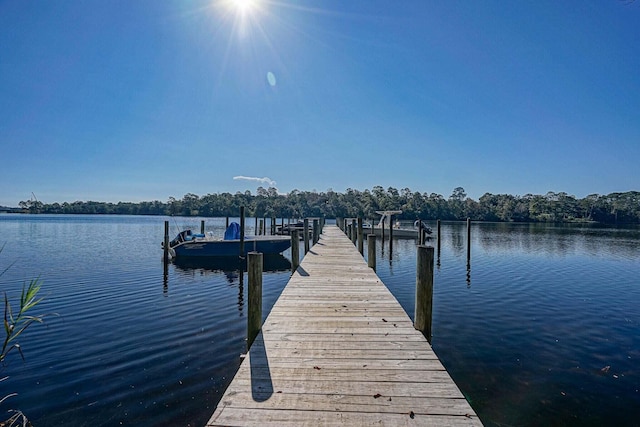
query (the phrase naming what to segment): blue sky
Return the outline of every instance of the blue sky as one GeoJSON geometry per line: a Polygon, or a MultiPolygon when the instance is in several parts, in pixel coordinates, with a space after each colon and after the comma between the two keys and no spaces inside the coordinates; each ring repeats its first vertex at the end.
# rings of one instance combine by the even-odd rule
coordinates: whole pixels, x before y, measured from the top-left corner
{"type": "Polygon", "coordinates": [[[369,189],[377,185],[448,195],[460,185],[476,200],[484,193],[535,194],[564,191],[577,197],[640,189],[640,2],[610,1],[300,1],[258,1],[244,9],[234,1],[142,0],[79,1],[0,0],[0,205],[14,206],[34,194],[42,202],[167,200],[171,196],[243,191],[273,185],[280,191],[369,189]]]}

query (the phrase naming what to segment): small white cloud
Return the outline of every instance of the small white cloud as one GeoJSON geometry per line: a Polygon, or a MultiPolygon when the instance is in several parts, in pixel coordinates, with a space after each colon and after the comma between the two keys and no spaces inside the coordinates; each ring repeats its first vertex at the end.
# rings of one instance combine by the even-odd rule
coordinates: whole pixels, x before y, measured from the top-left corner
{"type": "Polygon", "coordinates": [[[263,178],[258,177],[238,176],[234,176],[233,179],[236,180],[242,180],[258,182],[266,184],[270,187],[275,187],[276,185],[276,181],[274,181],[267,177],[261,177],[263,178]]]}

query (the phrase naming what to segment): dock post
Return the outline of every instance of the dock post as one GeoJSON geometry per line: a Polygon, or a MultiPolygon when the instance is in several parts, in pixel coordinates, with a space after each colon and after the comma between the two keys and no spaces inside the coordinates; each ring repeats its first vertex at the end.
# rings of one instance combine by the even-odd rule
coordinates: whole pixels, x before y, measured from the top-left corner
{"type": "Polygon", "coordinates": [[[316,219],[313,219],[313,244],[315,245],[319,240],[319,221],[316,217],[316,219]]]}
{"type": "Polygon", "coordinates": [[[417,252],[417,263],[416,288],[414,325],[415,329],[420,330],[430,343],[432,335],[432,312],[433,290],[434,252],[434,248],[420,245],[417,252]]]}
{"type": "Polygon", "coordinates": [[[228,228],[229,224],[229,216],[226,216],[226,222],[225,229],[228,228]]]}
{"type": "Polygon", "coordinates": [[[375,234],[368,234],[367,236],[368,248],[368,267],[372,268],[375,272],[376,268],[376,238],[375,234]]]}
{"type": "Polygon", "coordinates": [[[263,254],[258,252],[249,252],[247,265],[248,275],[248,294],[247,337],[247,349],[249,349],[255,338],[261,329],[262,319],[262,281],[263,259],[263,254]]]}
{"type": "Polygon", "coordinates": [[[356,220],[354,217],[351,222],[351,240],[354,245],[356,244],[357,240],[357,229],[356,220]]]}
{"type": "Polygon", "coordinates": [[[385,226],[384,221],[381,221],[381,238],[384,245],[385,235],[385,226]]]}
{"type": "Polygon", "coordinates": [[[240,210],[240,245],[239,256],[242,257],[244,256],[244,242],[245,220],[245,207],[241,205],[240,210]]]}
{"type": "Polygon", "coordinates": [[[254,225],[254,235],[258,235],[258,218],[256,215],[254,225]]]}
{"type": "Polygon", "coordinates": [[[441,221],[439,218],[437,221],[437,253],[438,259],[440,258],[441,248],[441,221]]]}
{"type": "Polygon", "coordinates": [[[467,265],[471,264],[470,263],[471,253],[471,219],[467,217],[467,265]]]}
{"type": "Polygon", "coordinates": [[[309,243],[309,222],[308,218],[305,218],[303,222],[304,226],[304,244],[305,256],[309,251],[310,246],[309,243]]]}
{"type": "Polygon", "coordinates": [[[205,233],[205,222],[206,221],[202,220],[201,221],[200,233],[203,234],[205,233]]]}
{"type": "Polygon", "coordinates": [[[299,265],[300,260],[299,259],[299,236],[298,231],[299,230],[295,229],[290,231],[291,239],[291,253],[292,269],[292,273],[296,271],[299,265]]]}
{"type": "Polygon", "coordinates": [[[364,244],[363,223],[363,219],[360,215],[357,219],[357,234],[358,246],[358,250],[363,256],[364,252],[364,244]]]}
{"type": "Polygon", "coordinates": [[[392,216],[390,213],[389,218],[389,259],[391,260],[393,257],[393,227],[392,216]]]}
{"type": "Polygon", "coordinates": [[[351,224],[347,223],[345,225],[345,231],[350,241],[352,238],[352,231],[351,224]]]}
{"type": "Polygon", "coordinates": [[[163,260],[166,266],[169,260],[169,221],[167,220],[165,221],[164,222],[164,238],[163,245],[164,255],[163,260]]]}

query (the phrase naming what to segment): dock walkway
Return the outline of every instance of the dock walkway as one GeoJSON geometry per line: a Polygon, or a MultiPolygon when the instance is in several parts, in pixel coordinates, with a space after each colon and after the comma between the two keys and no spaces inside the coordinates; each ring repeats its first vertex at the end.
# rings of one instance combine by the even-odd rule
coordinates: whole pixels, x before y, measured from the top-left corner
{"type": "Polygon", "coordinates": [[[335,226],[327,225],[317,244],[308,252],[278,299],[246,357],[206,426],[478,426],[482,424],[421,333],[414,328],[411,320],[397,301],[345,235],[335,226]]]}

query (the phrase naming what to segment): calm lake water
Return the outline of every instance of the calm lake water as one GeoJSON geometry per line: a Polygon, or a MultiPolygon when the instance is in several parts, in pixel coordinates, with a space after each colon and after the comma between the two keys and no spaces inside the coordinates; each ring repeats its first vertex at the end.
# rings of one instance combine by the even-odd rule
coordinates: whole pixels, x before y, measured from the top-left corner
{"type": "MultiPolygon", "coordinates": [[[[148,426],[202,426],[207,421],[236,370],[245,349],[246,307],[246,274],[220,270],[218,265],[170,265],[164,275],[161,246],[164,217],[116,216],[48,216],[0,215],[0,244],[7,242],[0,258],[0,271],[14,263],[0,279],[0,287],[16,304],[22,285],[38,275],[43,281],[42,295],[46,297],[36,311],[57,314],[47,317],[45,326],[35,325],[21,338],[25,361],[14,352],[0,374],[11,378],[1,383],[0,394],[19,393],[0,405],[0,414],[11,408],[22,409],[36,426],[102,426],[125,425],[148,426]]],[[[474,224],[472,230],[472,260],[467,268],[465,223],[444,223],[442,229],[441,252],[435,274],[433,348],[486,425],[594,425],[639,425],[640,415],[640,229],[506,224],[474,224]]],[[[416,247],[413,240],[395,240],[390,260],[388,244],[378,246],[378,273],[409,314],[413,316],[416,247]]],[[[287,251],[283,257],[274,259],[263,279],[265,318],[289,278],[287,251]]],[[[187,225],[199,230],[200,218],[171,218],[172,235],[187,225]]],[[[225,220],[206,218],[207,230],[222,233],[225,220]]],[[[253,233],[254,220],[248,219],[248,233],[253,233]]]]}

